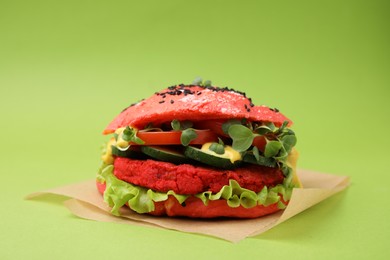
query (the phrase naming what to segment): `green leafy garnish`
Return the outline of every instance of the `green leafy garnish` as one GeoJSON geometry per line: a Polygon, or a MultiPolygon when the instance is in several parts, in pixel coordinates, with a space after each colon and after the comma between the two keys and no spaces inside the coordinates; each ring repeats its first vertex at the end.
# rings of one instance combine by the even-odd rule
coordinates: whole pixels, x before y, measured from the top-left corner
{"type": "Polygon", "coordinates": [[[225,153],[224,145],[219,143],[215,143],[215,142],[211,144],[209,148],[209,150],[210,150],[216,153],[217,154],[221,155],[225,153]]]}
{"type": "Polygon", "coordinates": [[[200,77],[198,77],[194,79],[192,83],[194,85],[203,86],[207,87],[205,86],[211,86],[212,84],[211,80],[207,80],[203,81],[204,80],[200,77]]]}
{"type": "Polygon", "coordinates": [[[152,123],[147,124],[142,130],[138,130],[141,132],[160,132],[164,131],[162,129],[158,127],[154,127],[152,123]]]}
{"type": "Polygon", "coordinates": [[[261,165],[269,167],[274,167],[278,164],[276,164],[276,160],[273,158],[268,158],[261,154],[260,153],[260,152],[256,146],[255,145],[252,149],[252,151],[247,151],[244,156],[244,161],[246,161],[252,163],[256,163],[259,165],[261,165]],[[254,157],[255,161],[251,159],[254,157]],[[253,155],[253,157],[250,156],[253,155]]]}
{"type": "Polygon", "coordinates": [[[287,153],[291,152],[292,148],[296,145],[297,139],[295,135],[286,135],[281,138],[281,143],[282,141],[283,146],[287,153]]]}
{"type": "Polygon", "coordinates": [[[171,122],[171,126],[174,131],[182,131],[180,139],[183,146],[188,146],[190,142],[196,138],[197,138],[197,135],[194,129],[190,128],[194,125],[193,124],[192,122],[187,120],[181,121],[175,119],[171,122]]]}
{"type": "MultiPolygon", "coordinates": [[[[291,178],[290,174],[291,168],[286,163],[287,158],[292,149],[296,144],[297,140],[294,132],[287,127],[289,121],[284,121],[280,127],[275,126],[275,124],[271,122],[263,124],[253,123],[241,121],[237,119],[233,119],[226,122],[222,125],[222,129],[232,138],[232,148],[240,152],[244,152],[249,155],[254,157],[257,163],[257,164],[272,167],[277,166],[283,169],[290,169],[283,171],[286,179],[291,178]],[[256,146],[252,146],[253,140],[258,136],[264,136],[266,143],[264,152],[260,152],[256,146]]],[[[253,161],[249,156],[248,160],[253,161]]]]}
{"type": "Polygon", "coordinates": [[[241,120],[237,119],[232,119],[230,120],[229,120],[222,124],[222,129],[225,134],[229,134],[228,133],[230,126],[237,124],[240,125],[242,124],[241,120]]]}
{"type": "Polygon", "coordinates": [[[255,127],[255,132],[260,135],[265,135],[273,132],[273,130],[269,127],[266,125],[262,125],[260,126],[256,128],[255,127]]]}
{"type": "Polygon", "coordinates": [[[144,144],[144,141],[138,137],[136,136],[137,130],[134,129],[128,126],[123,130],[122,137],[122,138],[124,141],[131,142],[138,144],[144,144]]]}
{"type": "Polygon", "coordinates": [[[201,77],[197,77],[193,80],[192,84],[195,85],[201,85],[203,80],[201,77]]]}
{"type": "Polygon", "coordinates": [[[188,146],[191,141],[197,138],[197,134],[194,129],[190,128],[183,130],[180,139],[183,146],[188,146]]]}
{"type": "Polygon", "coordinates": [[[268,141],[265,147],[265,149],[264,153],[265,157],[269,158],[271,157],[275,157],[279,152],[282,147],[282,143],[279,141],[268,141]]]}
{"type": "Polygon", "coordinates": [[[173,130],[178,131],[187,129],[192,127],[193,125],[193,123],[192,122],[188,120],[180,121],[176,119],[175,119],[171,122],[171,126],[173,130]]]}
{"type": "Polygon", "coordinates": [[[254,146],[252,150],[252,152],[256,160],[259,161],[260,160],[260,156],[258,148],[255,146],[254,146]]]}
{"type": "Polygon", "coordinates": [[[284,121],[282,125],[276,132],[276,134],[278,134],[283,133],[283,132],[287,126],[288,125],[288,121],[284,121]]]}
{"type": "Polygon", "coordinates": [[[232,148],[240,152],[246,151],[246,150],[250,148],[254,139],[259,134],[254,134],[250,129],[242,125],[236,124],[234,124],[229,126],[228,133],[229,135],[232,139],[233,141],[232,148]]]}
{"type": "Polygon", "coordinates": [[[212,84],[211,80],[206,80],[203,82],[203,86],[212,86],[212,84]]]}
{"type": "Polygon", "coordinates": [[[181,130],[181,126],[180,121],[179,121],[175,119],[175,121],[174,119],[171,123],[171,126],[173,130],[177,131],[181,130]]]}

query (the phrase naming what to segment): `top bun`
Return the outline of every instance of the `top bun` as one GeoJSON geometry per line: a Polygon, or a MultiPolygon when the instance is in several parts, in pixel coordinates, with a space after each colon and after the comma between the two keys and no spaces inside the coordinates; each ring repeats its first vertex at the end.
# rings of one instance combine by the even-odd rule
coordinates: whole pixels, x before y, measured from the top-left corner
{"type": "Polygon", "coordinates": [[[231,89],[207,86],[191,85],[185,85],[182,84],[173,86],[156,93],[150,97],[139,102],[131,105],[122,111],[106,128],[103,133],[108,134],[112,133],[117,129],[121,127],[131,126],[140,129],[151,123],[155,126],[165,122],[169,122],[173,120],[188,120],[192,121],[224,119],[245,119],[256,122],[272,122],[277,126],[282,125],[284,121],[288,121],[290,126],[293,122],[286,117],[276,109],[272,109],[266,106],[255,106],[250,98],[247,98],[245,93],[231,89]]]}

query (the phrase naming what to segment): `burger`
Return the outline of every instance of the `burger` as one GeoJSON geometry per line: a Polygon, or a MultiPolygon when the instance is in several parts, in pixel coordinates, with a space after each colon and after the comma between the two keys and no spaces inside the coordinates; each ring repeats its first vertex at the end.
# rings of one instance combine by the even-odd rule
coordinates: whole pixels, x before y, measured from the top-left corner
{"type": "Polygon", "coordinates": [[[245,93],[231,88],[211,86],[211,82],[198,81],[191,84],[174,85],[155,93],[148,98],[132,104],[126,108],[110,122],[102,133],[111,136],[102,151],[102,165],[97,173],[96,186],[114,215],[120,215],[120,209],[125,206],[137,213],[159,216],[201,218],[257,218],[284,209],[289,202],[293,188],[302,186],[296,174],[296,163],[298,154],[294,147],[297,141],[294,131],[290,129],[292,122],[277,109],[262,105],[254,105],[245,93]]]}

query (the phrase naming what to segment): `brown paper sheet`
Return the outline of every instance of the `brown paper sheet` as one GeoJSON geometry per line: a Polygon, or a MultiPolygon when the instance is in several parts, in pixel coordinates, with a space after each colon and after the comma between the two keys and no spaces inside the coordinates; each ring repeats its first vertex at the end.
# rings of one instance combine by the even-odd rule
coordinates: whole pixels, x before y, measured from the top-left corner
{"type": "Polygon", "coordinates": [[[95,186],[95,180],[88,181],[38,192],[28,195],[26,199],[29,199],[46,194],[55,194],[70,197],[71,199],[65,202],[66,207],[74,214],[82,218],[100,221],[112,222],[145,226],[151,226],[176,230],[185,232],[202,234],[216,237],[233,242],[237,242],[247,237],[258,235],[283,222],[310,207],[341,191],[347,187],[349,183],[349,178],[345,176],[338,176],[303,170],[298,170],[298,174],[304,187],[299,189],[294,189],[292,195],[291,199],[286,209],[271,215],[255,219],[242,220],[230,219],[219,219],[203,220],[180,218],[157,217],[137,214],[125,207],[121,209],[121,217],[115,217],[109,213],[110,209],[102,199],[95,186]]]}

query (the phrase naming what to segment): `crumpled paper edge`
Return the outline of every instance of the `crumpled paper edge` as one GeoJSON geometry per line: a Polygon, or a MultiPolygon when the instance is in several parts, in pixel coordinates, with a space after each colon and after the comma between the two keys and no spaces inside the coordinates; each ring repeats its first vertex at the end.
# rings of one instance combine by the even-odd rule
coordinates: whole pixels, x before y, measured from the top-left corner
{"type": "Polygon", "coordinates": [[[121,217],[117,217],[110,214],[110,209],[104,202],[101,196],[96,189],[95,180],[91,180],[83,182],[55,188],[30,194],[25,198],[30,199],[47,194],[52,194],[70,197],[71,199],[65,201],[65,206],[76,216],[86,219],[152,227],[157,227],[212,236],[233,242],[238,242],[244,238],[258,235],[266,231],[324,200],[348,187],[349,183],[349,177],[345,176],[339,176],[305,170],[298,170],[298,175],[303,183],[304,188],[294,189],[289,204],[286,209],[270,215],[255,219],[211,219],[205,220],[181,218],[156,217],[143,214],[138,214],[125,207],[121,208],[121,217]]]}

